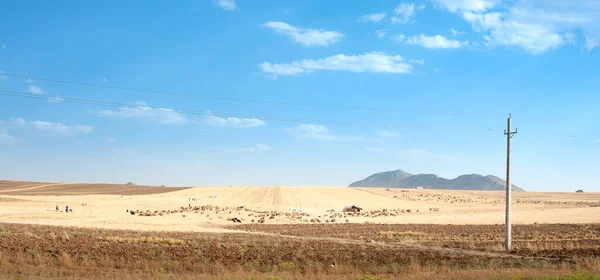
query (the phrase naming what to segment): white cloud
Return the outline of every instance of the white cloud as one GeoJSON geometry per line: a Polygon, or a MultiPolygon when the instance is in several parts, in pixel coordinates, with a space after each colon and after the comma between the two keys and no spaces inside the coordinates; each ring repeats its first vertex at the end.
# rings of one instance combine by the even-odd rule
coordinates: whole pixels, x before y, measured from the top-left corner
{"type": "Polygon", "coordinates": [[[216,0],[216,4],[223,9],[228,11],[232,11],[236,9],[237,7],[237,6],[234,0],[216,0]]]}
{"type": "Polygon", "coordinates": [[[267,145],[258,143],[254,145],[254,146],[246,148],[243,150],[250,152],[258,152],[265,151],[269,151],[272,149],[267,145]]]}
{"type": "Polygon", "coordinates": [[[552,49],[558,48],[565,45],[580,45],[587,50],[593,49],[600,40],[600,3],[596,0],[581,0],[575,1],[553,0],[513,0],[509,1],[493,0],[432,0],[451,12],[458,12],[471,24],[474,31],[483,33],[484,45],[491,48],[498,46],[513,46],[520,47],[533,54],[540,54],[552,49]],[[585,42],[578,42],[578,36],[574,35],[573,30],[579,31],[583,34],[579,38],[585,38],[585,42]]]}
{"type": "Polygon", "coordinates": [[[285,129],[287,132],[295,136],[299,139],[304,140],[311,140],[334,141],[344,142],[351,141],[362,141],[366,139],[356,136],[352,136],[340,134],[336,134],[332,133],[329,129],[325,127],[320,125],[308,124],[301,124],[294,127],[285,129]]]}
{"type": "Polygon", "coordinates": [[[64,98],[63,98],[58,95],[54,96],[56,97],[50,97],[48,98],[48,102],[53,103],[60,103],[64,101],[64,98]]]}
{"type": "Polygon", "coordinates": [[[334,31],[321,30],[317,29],[301,28],[295,27],[284,22],[267,22],[262,26],[272,29],[278,33],[286,35],[292,38],[296,42],[306,46],[326,46],[330,44],[338,42],[344,35],[341,33],[334,31]]]}
{"type": "Polygon", "coordinates": [[[591,51],[592,50],[598,46],[596,39],[590,37],[586,37],[585,39],[585,43],[584,47],[587,51],[591,51]]]}
{"type": "Polygon", "coordinates": [[[0,133],[0,143],[4,143],[7,144],[19,142],[19,139],[9,134],[5,133],[0,133]]]}
{"type": "Polygon", "coordinates": [[[442,68],[434,68],[433,70],[436,72],[441,72],[442,70],[442,68]]]}
{"type": "Polygon", "coordinates": [[[423,65],[425,62],[426,61],[422,58],[423,59],[410,59],[409,62],[415,64],[423,65]]]}
{"type": "Polygon", "coordinates": [[[45,91],[42,89],[38,87],[33,85],[29,85],[26,90],[26,92],[37,95],[41,95],[45,94],[45,91]]]}
{"type": "Polygon", "coordinates": [[[575,33],[571,32],[568,32],[563,35],[566,42],[572,45],[577,45],[577,35],[575,33]]]}
{"type": "Polygon", "coordinates": [[[8,48],[6,44],[2,44],[1,47],[3,49],[7,49],[8,48]]]}
{"type": "Polygon", "coordinates": [[[400,3],[394,10],[394,14],[397,16],[391,17],[392,24],[393,23],[398,23],[405,24],[411,22],[411,18],[415,15],[415,10],[420,10],[425,9],[423,5],[415,7],[415,3],[400,3]]]}
{"type": "Polygon", "coordinates": [[[186,117],[182,114],[170,108],[156,108],[148,107],[144,101],[134,103],[135,106],[129,107],[122,107],[117,110],[103,110],[95,112],[91,112],[97,115],[103,117],[119,119],[137,119],[149,122],[161,124],[179,124],[186,123],[187,121],[186,117]]]}
{"type": "Polygon", "coordinates": [[[35,83],[34,82],[31,78],[27,78],[25,82],[29,84],[35,83]]]}
{"type": "Polygon", "coordinates": [[[463,41],[463,42],[456,40],[447,38],[443,36],[439,35],[431,36],[427,36],[423,34],[419,36],[411,36],[405,41],[409,44],[420,45],[426,48],[431,49],[455,49],[470,45],[468,41],[463,41]]]}
{"type": "Polygon", "coordinates": [[[381,52],[374,52],[358,55],[348,55],[340,54],[316,60],[308,59],[293,62],[285,64],[275,64],[268,62],[262,62],[259,66],[264,73],[276,75],[295,75],[305,73],[310,73],[317,70],[340,71],[347,71],[357,73],[369,72],[378,73],[385,73],[406,74],[411,73],[412,67],[410,64],[403,62],[403,58],[399,55],[391,55],[381,52]]]}
{"type": "Polygon", "coordinates": [[[219,127],[242,128],[251,128],[267,124],[264,121],[256,118],[247,118],[227,117],[225,118],[212,115],[208,112],[209,115],[200,121],[207,126],[215,127],[219,127]]]}
{"type": "Polygon", "coordinates": [[[107,138],[107,142],[111,143],[115,143],[118,141],[116,139],[112,138],[107,138]]]}
{"type": "Polygon", "coordinates": [[[561,35],[541,25],[535,24],[531,24],[513,20],[507,20],[503,14],[498,12],[482,14],[478,14],[470,12],[465,12],[463,16],[472,26],[473,30],[477,32],[489,32],[489,35],[484,35],[483,37],[488,47],[492,47],[500,45],[509,46],[513,45],[522,47],[533,54],[539,54],[551,49],[564,45],[565,41],[561,35]]]}
{"type": "Polygon", "coordinates": [[[454,37],[466,34],[466,32],[460,31],[458,31],[453,28],[450,29],[450,30],[454,37]]]}
{"type": "Polygon", "coordinates": [[[367,21],[375,22],[379,22],[385,18],[387,14],[383,13],[374,13],[372,14],[363,15],[359,20],[361,22],[369,22],[367,21]]]}
{"type": "Polygon", "coordinates": [[[8,121],[0,121],[0,126],[7,130],[27,129],[31,129],[43,132],[46,132],[54,134],[63,135],[89,134],[89,133],[93,132],[93,127],[86,125],[67,125],[60,123],[50,122],[37,120],[33,121],[26,121],[22,118],[15,118],[8,121]]]}
{"type": "Polygon", "coordinates": [[[378,29],[380,30],[376,30],[376,35],[380,38],[382,38],[386,36],[388,31],[387,29],[378,29]]]}
{"type": "Polygon", "coordinates": [[[106,84],[107,82],[108,84],[108,81],[106,77],[103,77],[102,82],[106,84]]]}
{"type": "Polygon", "coordinates": [[[378,130],[377,135],[384,138],[394,138],[401,137],[401,134],[397,132],[384,130],[383,131],[379,131],[378,130]]]}
{"type": "MultiPolygon", "coordinates": [[[[9,77],[4,75],[0,75],[0,80],[8,80],[9,78],[9,77]]],[[[2,70],[0,70],[0,74],[4,74],[6,73],[2,70]]]]}
{"type": "Polygon", "coordinates": [[[463,11],[467,11],[482,12],[493,8],[501,2],[501,0],[431,0],[444,8],[445,8],[451,12],[463,11]]]}
{"type": "Polygon", "coordinates": [[[374,152],[376,153],[385,151],[385,149],[377,147],[364,147],[364,151],[370,152],[374,152]]]}
{"type": "Polygon", "coordinates": [[[396,34],[398,35],[393,35],[392,38],[393,39],[400,43],[405,42],[406,38],[406,36],[402,34],[396,34]]]}

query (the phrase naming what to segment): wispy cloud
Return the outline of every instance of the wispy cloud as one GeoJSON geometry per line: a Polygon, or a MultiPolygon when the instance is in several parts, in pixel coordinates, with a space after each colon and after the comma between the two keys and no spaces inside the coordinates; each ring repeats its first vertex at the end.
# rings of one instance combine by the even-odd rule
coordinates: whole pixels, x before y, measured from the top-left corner
{"type": "Polygon", "coordinates": [[[363,15],[359,20],[359,22],[379,22],[386,18],[386,14],[384,13],[375,13],[371,14],[363,15]]]}
{"type": "Polygon", "coordinates": [[[49,97],[48,100],[48,102],[53,103],[59,103],[64,102],[64,98],[63,98],[58,95],[57,95],[53,97],[49,97]]]}
{"type": "Polygon", "coordinates": [[[0,45],[2,49],[7,49],[8,48],[6,44],[1,44],[3,45],[0,45]]]}
{"type": "Polygon", "coordinates": [[[107,142],[111,143],[115,143],[118,141],[116,139],[112,138],[107,138],[107,142]]]}
{"type": "Polygon", "coordinates": [[[156,108],[148,107],[144,101],[139,101],[134,103],[134,106],[130,107],[122,107],[117,110],[113,110],[89,111],[92,113],[101,117],[104,117],[118,119],[136,119],[153,123],[162,124],[182,124],[187,122],[186,116],[170,108],[156,108]]]}
{"type": "Polygon", "coordinates": [[[301,140],[311,140],[334,141],[344,142],[351,141],[361,141],[365,140],[363,137],[346,135],[342,134],[336,134],[332,133],[329,129],[325,127],[320,125],[308,124],[301,124],[291,128],[287,128],[286,131],[301,140]]]}
{"type": "Polygon", "coordinates": [[[28,78],[24,81],[29,84],[31,84],[35,82],[30,78],[28,78]]]}
{"type": "Polygon", "coordinates": [[[1,74],[5,74],[5,73],[4,71],[0,69],[0,75],[0,80],[8,80],[9,78],[9,76],[3,75],[1,75],[1,74]]]}
{"type": "Polygon", "coordinates": [[[468,41],[463,41],[463,42],[453,39],[449,39],[445,37],[440,35],[428,36],[422,34],[418,36],[411,36],[406,39],[406,43],[415,45],[419,45],[429,49],[455,49],[470,45],[468,41]]]}
{"type": "Polygon", "coordinates": [[[596,39],[590,37],[586,37],[584,46],[585,50],[590,51],[599,46],[598,41],[597,43],[596,39]]]}
{"type": "Polygon", "coordinates": [[[206,125],[213,127],[219,127],[242,128],[251,128],[261,126],[267,124],[264,121],[256,118],[248,118],[226,117],[227,118],[211,115],[209,111],[209,115],[202,119],[200,122],[206,125]]]}
{"type": "Polygon", "coordinates": [[[388,30],[386,29],[379,29],[377,30],[376,31],[376,35],[380,38],[382,38],[386,36],[388,32],[388,30]]]}
{"type": "Polygon", "coordinates": [[[499,46],[513,46],[522,48],[532,54],[538,54],[567,45],[576,46],[581,45],[583,50],[590,50],[596,48],[600,39],[600,6],[596,0],[565,1],[557,0],[513,0],[509,1],[495,0],[431,0],[437,3],[437,6],[460,15],[471,24],[473,31],[481,33],[486,47],[491,48],[499,46]],[[577,30],[582,36],[575,36],[572,30],[577,30]]]}
{"type": "Polygon", "coordinates": [[[434,70],[433,68],[434,72],[441,72],[442,70],[442,68],[434,68],[434,70]]]}
{"type": "Polygon", "coordinates": [[[104,77],[103,76],[102,81],[104,84],[108,83],[108,81],[106,77],[104,77]]]}
{"type": "Polygon", "coordinates": [[[42,89],[34,85],[29,85],[26,90],[26,92],[33,94],[40,95],[44,95],[45,93],[46,92],[42,89]]]}
{"type": "Polygon", "coordinates": [[[33,121],[27,121],[22,118],[16,118],[6,121],[0,121],[0,126],[7,130],[25,130],[23,129],[36,130],[41,132],[45,132],[58,135],[63,135],[67,136],[81,134],[88,134],[93,132],[93,127],[88,125],[66,125],[61,123],[44,121],[37,120],[33,121]]]}
{"type": "Polygon", "coordinates": [[[394,9],[394,13],[396,16],[391,17],[391,19],[392,23],[396,23],[405,24],[411,22],[416,10],[421,10],[425,8],[424,5],[417,6],[416,7],[414,3],[401,3],[394,9]]]}
{"type": "Polygon", "coordinates": [[[493,8],[503,0],[432,0],[443,8],[447,9],[451,12],[464,11],[468,11],[481,12],[493,8]]]}
{"type": "Polygon", "coordinates": [[[382,130],[377,132],[377,135],[384,138],[394,138],[401,137],[401,134],[399,133],[394,131],[382,130]]]}
{"type": "Polygon", "coordinates": [[[258,143],[254,145],[255,146],[245,148],[244,150],[250,152],[262,152],[269,151],[272,149],[267,145],[259,143],[258,143]]]}
{"type": "Polygon", "coordinates": [[[265,144],[258,143],[249,147],[242,148],[238,147],[224,147],[222,146],[218,147],[214,147],[212,148],[215,152],[220,153],[252,153],[267,152],[271,150],[271,147],[265,144]]]}
{"type": "Polygon", "coordinates": [[[466,34],[466,32],[460,31],[458,31],[453,28],[450,29],[450,30],[454,37],[466,34]]]}
{"type": "Polygon", "coordinates": [[[338,42],[344,35],[340,32],[323,30],[319,29],[301,28],[295,27],[289,24],[282,22],[271,21],[263,24],[263,26],[273,30],[278,33],[288,36],[292,38],[292,40],[305,46],[326,46],[330,44],[338,42]]]}
{"type": "Polygon", "coordinates": [[[0,133],[0,144],[10,144],[19,142],[19,139],[7,133],[0,133]]]}
{"type": "Polygon", "coordinates": [[[564,45],[565,41],[561,35],[541,25],[525,23],[518,21],[505,19],[502,13],[496,12],[492,13],[480,14],[469,12],[464,12],[463,17],[472,25],[473,31],[490,33],[483,36],[487,46],[490,47],[502,45],[507,46],[520,46],[524,48],[532,54],[539,54],[551,49],[564,45]]]}
{"type": "Polygon", "coordinates": [[[223,9],[229,11],[233,11],[238,8],[234,0],[216,0],[216,4],[223,9]]]}
{"type": "Polygon", "coordinates": [[[409,62],[415,64],[423,65],[425,62],[426,61],[422,58],[423,59],[410,59],[409,62]]]}
{"type": "Polygon", "coordinates": [[[357,73],[369,72],[378,73],[384,73],[407,74],[412,72],[412,65],[403,61],[403,58],[399,55],[391,55],[381,52],[373,52],[359,55],[348,55],[340,54],[316,60],[311,59],[307,59],[284,64],[280,64],[265,62],[259,64],[259,67],[264,73],[276,75],[296,75],[306,73],[311,73],[318,70],[337,71],[345,71],[357,73]]]}

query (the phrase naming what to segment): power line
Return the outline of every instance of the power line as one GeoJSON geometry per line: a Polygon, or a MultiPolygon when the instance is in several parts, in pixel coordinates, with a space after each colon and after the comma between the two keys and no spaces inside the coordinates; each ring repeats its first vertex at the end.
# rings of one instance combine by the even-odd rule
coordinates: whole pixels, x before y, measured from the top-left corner
{"type": "MultiPolygon", "coordinates": [[[[253,118],[278,122],[305,123],[312,123],[332,125],[346,126],[372,127],[377,128],[406,128],[411,127],[406,125],[392,124],[382,124],[360,123],[326,120],[306,119],[253,115],[247,115],[232,113],[215,112],[194,110],[176,109],[168,109],[168,111],[182,114],[207,116],[226,117],[245,118],[249,119],[253,118]]],[[[68,97],[61,97],[61,101],[74,104],[100,106],[118,108],[127,108],[141,110],[149,110],[166,111],[167,109],[163,108],[111,102],[98,101],[94,100],[70,98],[68,97]]],[[[4,90],[0,89],[0,95],[4,96],[24,98],[40,100],[51,100],[51,97],[19,92],[4,90]]],[[[453,128],[479,130],[493,131],[496,129],[467,126],[452,126],[453,128]]],[[[414,129],[416,126],[412,126],[414,129]]],[[[422,128],[422,126],[417,127],[422,128]]]]}
{"type": "MultiPolygon", "coordinates": [[[[164,95],[188,97],[209,99],[229,101],[278,105],[321,108],[371,111],[394,112],[425,112],[425,110],[411,109],[402,109],[382,108],[364,107],[344,106],[334,105],[314,104],[289,102],[251,99],[228,97],[182,93],[133,88],[100,84],[71,81],[48,78],[30,76],[26,75],[21,75],[6,73],[0,73],[0,75],[11,77],[28,79],[51,82],[83,86],[120,90],[138,92],[160,94],[164,95]]],[[[437,114],[443,115],[448,113],[428,111],[427,112],[437,114]]]]}
{"type": "MultiPolygon", "coordinates": [[[[311,123],[332,125],[339,126],[353,126],[362,127],[385,128],[422,128],[422,126],[411,126],[395,124],[381,124],[359,123],[326,120],[310,119],[303,119],[279,117],[255,115],[247,115],[232,113],[176,109],[169,109],[170,111],[183,114],[191,115],[214,116],[218,117],[251,118],[255,118],[278,122],[301,123],[311,123]]],[[[110,102],[65,97],[61,97],[63,102],[84,105],[88,105],[119,108],[126,108],[142,110],[144,109],[151,110],[165,110],[165,108],[110,102]]],[[[587,137],[596,139],[600,139],[600,135],[561,132],[529,130],[525,129],[521,129],[521,133],[575,138],[583,138],[587,137]]],[[[52,97],[5,90],[0,89],[0,96],[4,96],[15,97],[49,101],[52,97]]],[[[474,130],[496,131],[498,129],[468,126],[445,126],[452,128],[474,130]]]]}

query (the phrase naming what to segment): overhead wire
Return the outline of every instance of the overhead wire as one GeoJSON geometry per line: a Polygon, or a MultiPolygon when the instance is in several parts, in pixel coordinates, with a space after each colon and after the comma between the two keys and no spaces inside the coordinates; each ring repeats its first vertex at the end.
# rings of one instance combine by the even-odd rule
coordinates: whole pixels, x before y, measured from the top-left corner
{"type": "MultiPolygon", "coordinates": [[[[182,114],[223,117],[229,117],[266,120],[278,122],[307,123],[346,126],[385,128],[415,128],[410,126],[399,124],[384,124],[362,123],[313,119],[304,119],[281,117],[258,115],[251,115],[232,113],[193,110],[166,108],[154,107],[142,105],[120,103],[65,97],[60,96],[62,102],[85,105],[89,105],[118,108],[125,108],[141,110],[152,110],[178,113],[182,114]]],[[[24,98],[49,101],[53,98],[46,96],[0,89],[0,96],[4,96],[24,98]]],[[[463,129],[471,129],[491,131],[495,131],[497,129],[468,126],[453,126],[450,128],[463,129]]]]}
{"type": "MultiPolygon", "coordinates": [[[[137,92],[149,93],[174,96],[178,96],[209,99],[229,101],[278,105],[321,108],[334,109],[342,109],[355,110],[372,111],[395,112],[422,112],[426,110],[412,109],[379,108],[369,107],[364,107],[346,106],[323,104],[318,104],[300,103],[280,101],[253,99],[219,96],[172,92],[156,90],[133,88],[129,87],[115,86],[104,84],[91,83],[65,80],[25,75],[21,75],[8,73],[4,73],[0,72],[0,75],[9,77],[29,79],[43,81],[66,84],[101,88],[137,92]]],[[[440,115],[448,113],[427,111],[429,113],[440,114],[440,115]]]]}
{"type": "MultiPolygon", "coordinates": [[[[179,96],[220,100],[242,102],[295,106],[336,109],[342,109],[372,111],[403,112],[423,112],[423,110],[413,109],[403,109],[381,108],[332,105],[300,103],[240,98],[182,93],[114,86],[103,84],[90,83],[24,75],[13,74],[0,72],[1,76],[20,78],[59,83],[84,86],[138,92],[150,93],[175,96],[179,96]]],[[[267,120],[282,122],[294,122],[298,123],[307,122],[336,125],[362,126],[373,127],[405,127],[407,126],[392,125],[370,124],[350,123],[346,122],[319,120],[304,120],[267,116],[244,116],[239,114],[208,112],[203,112],[191,110],[175,110],[176,112],[184,114],[197,114],[206,116],[210,115],[224,117],[253,118],[259,118],[267,120]]],[[[135,105],[118,103],[69,98],[64,98],[66,102],[101,106],[122,107],[135,109],[139,109],[139,105],[135,105]]],[[[596,137],[600,139],[600,135],[586,134],[563,132],[540,131],[521,129],[521,131],[531,134],[555,136],[561,136],[573,138],[592,137],[596,137]]],[[[4,93],[0,95],[36,99],[48,99],[47,97],[39,96],[32,94],[1,90],[0,91],[4,93]]],[[[144,106],[145,108],[157,110],[163,109],[152,107],[144,106]]],[[[448,114],[440,112],[429,112],[436,114],[448,114]]],[[[488,128],[484,130],[493,131],[494,129],[488,128]]],[[[472,129],[475,127],[465,127],[462,128],[472,129]]]]}

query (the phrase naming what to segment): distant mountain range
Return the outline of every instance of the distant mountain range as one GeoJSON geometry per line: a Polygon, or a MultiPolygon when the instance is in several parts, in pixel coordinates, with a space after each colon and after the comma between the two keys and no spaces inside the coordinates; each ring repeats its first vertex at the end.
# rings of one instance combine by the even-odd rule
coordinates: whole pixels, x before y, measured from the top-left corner
{"type": "MultiPolygon", "coordinates": [[[[362,180],[350,184],[349,187],[370,187],[393,188],[410,188],[421,187],[425,189],[467,190],[505,190],[506,182],[502,179],[492,175],[485,176],[477,174],[462,175],[454,179],[446,179],[433,174],[418,174],[414,175],[402,170],[391,171],[376,173],[362,180]]],[[[512,191],[524,191],[524,190],[512,184],[512,191]]]]}

